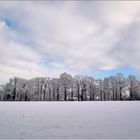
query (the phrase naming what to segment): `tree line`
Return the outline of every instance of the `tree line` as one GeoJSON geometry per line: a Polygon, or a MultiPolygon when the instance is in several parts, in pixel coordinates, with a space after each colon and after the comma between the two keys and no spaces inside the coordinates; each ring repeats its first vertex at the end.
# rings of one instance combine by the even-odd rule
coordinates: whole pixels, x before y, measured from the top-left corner
{"type": "Polygon", "coordinates": [[[102,79],[94,79],[96,78],[81,75],[77,75],[73,77],[69,74],[65,73],[62,73],[59,78],[39,77],[29,80],[18,78],[19,77],[10,78],[8,83],[7,83],[0,88],[0,100],[3,101],[94,101],[98,100],[103,101],[108,101],[113,100],[115,101],[120,100],[118,101],[125,100],[140,100],[140,82],[134,75],[130,75],[126,78],[123,74],[119,73],[114,76],[112,76],[102,79]]]}

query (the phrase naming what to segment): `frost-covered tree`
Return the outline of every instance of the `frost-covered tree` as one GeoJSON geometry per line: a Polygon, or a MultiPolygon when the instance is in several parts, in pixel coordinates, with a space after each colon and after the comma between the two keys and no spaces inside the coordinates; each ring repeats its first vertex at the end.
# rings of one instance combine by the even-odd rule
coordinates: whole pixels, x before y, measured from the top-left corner
{"type": "Polygon", "coordinates": [[[103,81],[103,90],[104,100],[111,100],[111,85],[110,78],[105,78],[103,81]]]}
{"type": "Polygon", "coordinates": [[[4,85],[0,85],[0,101],[3,101],[4,93],[4,85]]]}
{"type": "Polygon", "coordinates": [[[68,92],[68,91],[72,84],[72,76],[71,75],[66,73],[62,73],[60,76],[60,82],[62,86],[64,89],[64,100],[66,101],[68,98],[68,94],[67,96],[68,92]]]}
{"type": "Polygon", "coordinates": [[[102,102],[103,100],[103,80],[102,79],[98,79],[97,81],[96,79],[97,86],[99,93],[99,98],[102,102]]]}
{"type": "Polygon", "coordinates": [[[77,75],[73,78],[70,74],[64,73],[62,73],[59,78],[39,77],[28,80],[23,79],[18,77],[10,78],[9,82],[4,85],[2,89],[0,87],[0,100],[9,101],[60,101],[64,100],[65,101],[69,100],[74,101],[74,100],[81,101],[85,101],[89,100],[90,101],[99,100],[103,101],[104,100],[128,100],[126,99],[135,100],[139,100],[140,98],[140,82],[135,76],[131,75],[130,74],[127,78],[122,74],[118,74],[114,76],[107,77],[103,79],[95,79],[92,77],[85,76],[81,75],[77,75]]]}
{"type": "Polygon", "coordinates": [[[131,75],[129,75],[127,79],[129,91],[130,91],[130,100],[133,100],[137,98],[138,90],[138,85],[139,87],[138,82],[138,81],[135,76],[131,75]]]}
{"type": "Polygon", "coordinates": [[[116,94],[118,94],[117,91],[117,80],[115,76],[111,76],[109,77],[111,86],[112,93],[111,100],[117,100],[118,95],[116,94]]]}
{"type": "Polygon", "coordinates": [[[74,77],[76,89],[77,100],[80,101],[81,89],[81,84],[82,80],[81,76],[77,75],[74,77]]]}
{"type": "Polygon", "coordinates": [[[126,79],[122,73],[118,73],[116,76],[117,83],[116,87],[117,86],[119,94],[119,100],[123,100],[122,93],[123,87],[124,89],[127,85],[127,83],[126,79]]]}
{"type": "Polygon", "coordinates": [[[88,80],[87,84],[88,82],[88,88],[89,86],[88,91],[89,99],[90,101],[95,100],[95,96],[97,91],[96,92],[97,86],[96,88],[96,83],[95,78],[94,80],[91,76],[90,78],[89,76],[88,80]]]}

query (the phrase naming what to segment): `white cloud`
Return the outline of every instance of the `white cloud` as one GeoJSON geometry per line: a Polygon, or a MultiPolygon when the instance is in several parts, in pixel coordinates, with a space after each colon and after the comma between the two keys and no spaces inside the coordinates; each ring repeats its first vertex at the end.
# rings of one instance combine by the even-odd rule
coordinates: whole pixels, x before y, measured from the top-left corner
{"type": "Polygon", "coordinates": [[[140,55],[139,54],[139,34],[140,2],[137,1],[133,2],[118,1],[112,2],[111,1],[105,2],[80,1],[54,2],[0,2],[0,47],[1,51],[0,68],[0,72],[3,76],[1,81],[15,75],[21,76],[27,78],[38,76],[52,75],[57,76],[62,72],[76,73],[85,72],[89,69],[109,70],[114,69],[122,65],[127,65],[138,70],[140,70],[138,63],[140,55]],[[7,25],[5,20],[13,21],[16,26],[11,28],[7,25]],[[133,51],[133,55],[132,55],[134,62],[132,62],[132,59],[127,57],[133,51]],[[47,61],[52,60],[47,64],[40,64],[43,60],[47,61]]]}

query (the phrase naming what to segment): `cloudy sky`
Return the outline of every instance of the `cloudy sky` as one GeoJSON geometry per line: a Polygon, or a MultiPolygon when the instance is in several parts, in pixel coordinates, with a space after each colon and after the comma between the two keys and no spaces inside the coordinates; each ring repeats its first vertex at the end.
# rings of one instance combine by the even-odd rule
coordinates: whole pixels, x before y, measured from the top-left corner
{"type": "Polygon", "coordinates": [[[87,75],[101,78],[107,76],[120,72],[124,73],[125,75],[132,74],[140,75],[140,32],[140,1],[121,1],[123,2],[115,1],[65,1],[51,1],[33,2],[29,1],[19,2],[18,1],[12,2],[1,2],[0,3],[0,84],[7,82],[10,77],[16,76],[29,79],[38,76],[45,76],[58,77],[63,71],[72,74],[72,75],[79,74],[87,75]]]}

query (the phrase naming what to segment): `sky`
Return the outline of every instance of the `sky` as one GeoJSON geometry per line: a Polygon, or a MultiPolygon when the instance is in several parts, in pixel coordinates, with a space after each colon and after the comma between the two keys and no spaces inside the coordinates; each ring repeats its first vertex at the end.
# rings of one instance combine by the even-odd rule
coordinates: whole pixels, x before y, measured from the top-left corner
{"type": "Polygon", "coordinates": [[[140,22],[140,1],[40,1],[0,1],[0,76],[0,84],[7,82],[10,78],[15,76],[27,79],[38,77],[59,77],[60,73],[66,72],[72,75],[80,74],[101,78],[119,73],[123,73],[127,75],[131,74],[140,75],[140,22]]]}

